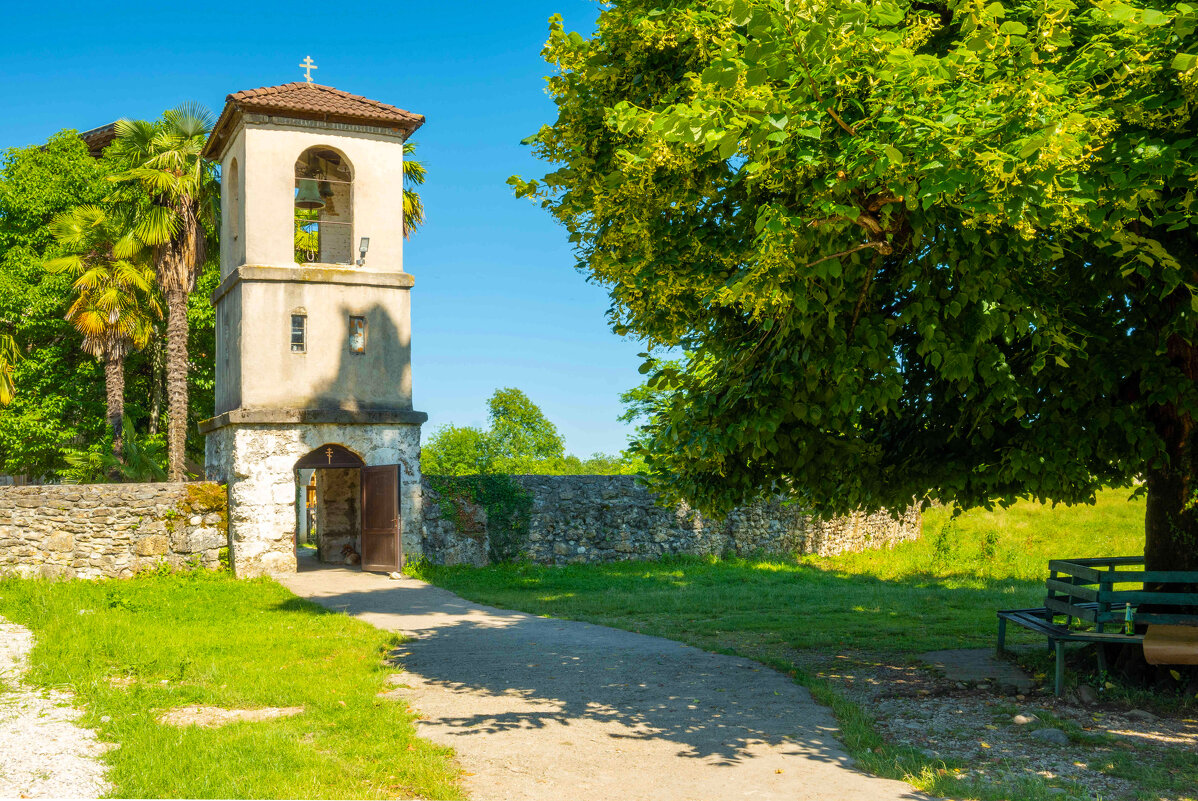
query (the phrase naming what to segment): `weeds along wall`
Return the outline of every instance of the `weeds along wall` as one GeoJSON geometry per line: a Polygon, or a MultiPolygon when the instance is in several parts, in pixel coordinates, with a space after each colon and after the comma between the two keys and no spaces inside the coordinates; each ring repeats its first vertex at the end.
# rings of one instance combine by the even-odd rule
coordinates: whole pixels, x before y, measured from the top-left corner
{"type": "Polygon", "coordinates": [[[184,483],[57,485],[0,487],[0,574],[38,575],[57,578],[128,577],[141,570],[158,568],[164,563],[172,567],[197,566],[216,568],[227,558],[228,537],[225,487],[212,482],[184,483]]]}
{"type": "Polygon", "coordinates": [[[651,559],[667,555],[781,555],[812,554],[825,555],[887,547],[920,537],[921,516],[917,506],[893,516],[886,511],[820,520],[801,507],[774,502],[758,503],[737,509],[722,521],[709,520],[685,506],[668,508],[657,505],[655,496],[638,484],[633,476],[490,476],[424,477],[423,558],[437,564],[480,564],[520,558],[543,564],[591,563],[630,559],[651,559]]]}

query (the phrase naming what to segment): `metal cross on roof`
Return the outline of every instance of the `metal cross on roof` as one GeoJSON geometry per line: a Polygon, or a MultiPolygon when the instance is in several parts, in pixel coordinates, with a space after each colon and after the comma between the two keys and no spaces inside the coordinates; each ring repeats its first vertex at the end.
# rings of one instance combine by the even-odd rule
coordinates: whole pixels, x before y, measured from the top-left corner
{"type": "Polygon", "coordinates": [[[313,79],[311,75],[311,70],[318,68],[312,60],[309,54],[299,66],[305,71],[305,78],[308,83],[312,83],[313,79]]]}

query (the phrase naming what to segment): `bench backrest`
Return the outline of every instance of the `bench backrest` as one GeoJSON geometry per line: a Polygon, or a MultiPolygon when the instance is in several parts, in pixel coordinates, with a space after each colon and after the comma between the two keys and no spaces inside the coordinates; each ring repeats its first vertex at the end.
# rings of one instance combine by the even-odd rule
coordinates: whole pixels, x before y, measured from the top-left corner
{"type": "Polygon", "coordinates": [[[1050,575],[1046,582],[1047,594],[1045,605],[1051,612],[1103,624],[1124,622],[1127,605],[1133,606],[1135,622],[1177,625],[1198,625],[1198,593],[1191,590],[1198,585],[1198,571],[1145,571],[1143,557],[1114,557],[1089,559],[1051,560],[1049,564],[1050,575]],[[1161,584],[1179,587],[1177,591],[1159,589],[1161,584]],[[1150,605],[1149,609],[1141,611],[1140,606],[1150,605]],[[1146,590],[1145,585],[1152,586],[1153,590],[1146,590]]]}

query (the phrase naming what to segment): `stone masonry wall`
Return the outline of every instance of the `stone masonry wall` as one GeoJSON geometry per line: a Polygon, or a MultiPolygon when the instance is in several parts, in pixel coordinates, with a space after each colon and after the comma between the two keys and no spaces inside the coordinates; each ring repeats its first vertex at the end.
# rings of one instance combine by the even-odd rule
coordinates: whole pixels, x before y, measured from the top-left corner
{"type": "Polygon", "coordinates": [[[0,487],[0,575],[12,573],[60,578],[127,577],[142,569],[153,569],[163,562],[177,568],[193,564],[209,568],[217,567],[228,544],[225,488],[217,483],[186,483],[55,485],[0,487]]]}
{"type": "MultiPolygon", "coordinates": [[[[905,511],[896,519],[887,512],[854,514],[821,522],[799,507],[778,502],[758,503],[737,509],[722,521],[709,520],[685,506],[669,509],[656,505],[654,496],[629,476],[514,476],[518,484],[531,496],[532,506],[523,555],[540,564],[590,563],[630,559],[650,559],[668,555],[832,554],[886,547],[920,537],[921,515],[916,506],[905,511]]],[[[424,557],[437,564],[486,564],[488,551],[486,512],[473,504],[460,504],[458,513],[446,516],[436,493],[426,481],[422,490],[425,496],[424,557]],[[464,522],[466,531],[458,531],[458,521],[464,522]]]]}

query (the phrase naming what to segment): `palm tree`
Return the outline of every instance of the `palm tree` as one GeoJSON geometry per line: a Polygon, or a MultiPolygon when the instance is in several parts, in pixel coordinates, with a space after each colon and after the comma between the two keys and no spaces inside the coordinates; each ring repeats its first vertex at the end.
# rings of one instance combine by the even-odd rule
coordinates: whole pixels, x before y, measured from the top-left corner
{"type": "Polygon", "coordinates": [[[50,223],[50,231],[67,254],[47,261],[44,267],[52,273],[64,273],[73,279],[74,299],[65,316],[83,336],[82,348],[105,364],[107,418],[113,434],[113,452],[118,458],[122,456],[124,443],[124,361],[132,350],[143,348],[149,342],[153,329],[151,315],[161,316],[161,309],[154,292],[154,272],[143,258],[117,259],[113,251],[125,235],[120,224],[105,209],[87,204],[60,214],[50,223]]]}
{"type": "Polygon", "coordinates": [[[415,142],[406,141],[404,145],[403,175],[404,179],[403,200],[403,235],[406,240],[425,222],[425,216],[422,201],[418,193],[414,188],[423,184],[426,176],[426,169],[422,163],[410,157],[415,151],[415,142]]]}
{"type": "MultiPolygon", "coordinates": [[[[129,166],[113,180],[135,184],[149,194],[149,203],[132,228],[136,241],[151,248],[158,286],[167,300],[167,382],[169,480],[183,480],[188,414],[188,336],[187,301],[207,254],[206,227],[215,225],[219,192],[214,166],[200,155],[212,126],[212,114],[199,104],[186,104],[165,112],[161,120],[155,122],[123,120],[116,123],[117,137],[110,151],[129,166]]],[[[132,242],[128,243],[129,253],[136,247],[132,242]]]]}

